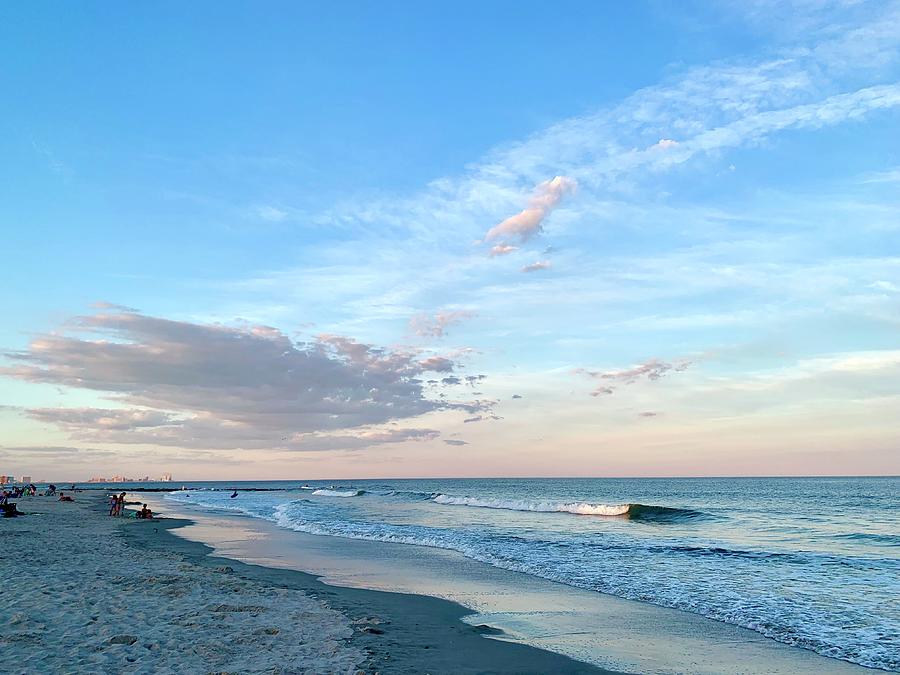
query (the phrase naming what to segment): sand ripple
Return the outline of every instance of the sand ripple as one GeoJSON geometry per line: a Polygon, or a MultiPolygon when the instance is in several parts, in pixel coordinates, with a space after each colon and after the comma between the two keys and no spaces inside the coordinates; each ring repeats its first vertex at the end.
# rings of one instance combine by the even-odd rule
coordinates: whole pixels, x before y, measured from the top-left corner
{"type": "Polygon", "coordinates": [[[20,508],[35,515],[0,521],[0,576],[3,580],[4,611],[0,617],[0,647],[6,672],[131,673],[352,673],[364,655],[347,643],[353,628],[345,616],[298,590],[286,589],[239,577],[226,567],[216,569],[187,562],[175,553],[139,550],[128,545],[119,533],[118,527],[153,527],[153,523],[113,521],[91,509],[86,496],[71,504],[38,497],[21,501],[20,508]]]}

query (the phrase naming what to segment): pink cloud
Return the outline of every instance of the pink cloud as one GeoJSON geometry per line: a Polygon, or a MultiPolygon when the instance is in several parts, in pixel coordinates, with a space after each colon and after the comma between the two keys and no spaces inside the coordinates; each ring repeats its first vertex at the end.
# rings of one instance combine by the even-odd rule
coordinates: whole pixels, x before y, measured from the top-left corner
{"type": "Polygon", "coordinates": [[[526,241],[541,230],[542,223],[546,218],[558,205],[564,196],[573,192],[577,184],[573,179],[563,176],[557,176],[552,179],[544,182],[537,186],[527,208],[501,222],[489,230],[485,237],[486,241],[501,240],[501,248],[508,246],[508,241],[526,241]]]}
{"type": "Polygon", "coordinates": [[[453,361],[448,358],[439,356],[434,356],[421,360],[419,363],[423,370],[437,372],[448,372],[452,371],[455,365],[453,361]]]}
{"type": "Polygon", "coordinates": [[[521,271],[525,273],[529,273],[548,269],[551,267],[551,263],[548,261],[539,261],[522,267],[521,271]]]}
{"type": "Polygon", "coordinates": [[[672,362],[665,361],[654,358],[626,369],[607,371],[593,371],[580,368],[574,372],[603,381],[590,395],[595,397],[613,394],[618,386],[632,384],[642,379],[653,381],[658,380],[670,373],[683,372],[691,366],[692,362],[684,359],[672,362]]]}
{"type": "Polygon", "coordinates": [[[428,315],[422,314],[414,316],[410,321],[410,328],[417,335],[423,337],[443,337],[448,327],[475,316],[473,312],[462,310],[454,310],[456,311],[439,312],[432,317],[428,315]]]}
{"type": "Polygon", "coordinates": [[[489,253],[490,257],[495,257],[507,255],[519,249],[518,247],[510,245],[504,244],[498,244],[491,248],[489,253]]]}

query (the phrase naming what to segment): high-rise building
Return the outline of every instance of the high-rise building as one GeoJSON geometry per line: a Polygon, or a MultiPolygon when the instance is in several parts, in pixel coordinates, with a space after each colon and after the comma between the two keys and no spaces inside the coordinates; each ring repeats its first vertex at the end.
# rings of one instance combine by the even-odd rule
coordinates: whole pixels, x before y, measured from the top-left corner
{"type": "Polygon", "coordinates": [[[22,477],[20,482],[24,484],[32,483],[31,482],[31,476],[22,476],[22,477]]]}

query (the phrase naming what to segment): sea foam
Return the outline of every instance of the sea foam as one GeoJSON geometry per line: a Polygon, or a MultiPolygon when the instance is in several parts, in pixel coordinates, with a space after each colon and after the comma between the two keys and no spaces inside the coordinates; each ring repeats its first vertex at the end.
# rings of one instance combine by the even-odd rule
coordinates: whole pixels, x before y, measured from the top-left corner
{"type": "Polygon", "coordinates": [[[362,490],[341,490],[319,489],[314,490],[311,495],[318,496],[341,497],[353,497],[360,496],[365,492],[362,490]]]}
{"type": "Polygon", "coordinates": [[[454,496],[439,494],[431,500],[438,504],[466,506],[506,510],[541,512],[549,513],[554,512],[560,512],[584,515],[621,516],[628,513],[632,504],[600,504],[580,502],[562,502],[546,501],[489,499],[461,496],[454,496]]]}
{"type": "Polygon", "coordinates": [[[543,500],[505,499],[491,499],[440,494],[431,499],[436,504],[530,512],[549,513],[565,513],[590,516],[615,516],[638,520],[649,520],[660,521],[688,519],[702,517],[707,515],[695,510],[633,503],[610,504],[582,502],[567,502],[543,500]]]}

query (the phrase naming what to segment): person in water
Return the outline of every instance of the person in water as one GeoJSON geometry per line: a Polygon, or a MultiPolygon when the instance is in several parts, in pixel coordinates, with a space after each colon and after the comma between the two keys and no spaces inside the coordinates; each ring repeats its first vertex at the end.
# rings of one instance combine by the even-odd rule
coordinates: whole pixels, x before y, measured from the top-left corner
{"type": "Polygon", "coordinates": [[[143,504],[142,509],[138,513],[138,518],[144,519],[148,519],[152,518],[152,511],[148,508],[147,504],[143,504]]]}
{"type": "Polygon", "coordinates": [[[234,490],[232,494],[231,493],[230,498],[235,498],[239,495],[238,494],[237,490],[234,490]]]}

